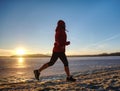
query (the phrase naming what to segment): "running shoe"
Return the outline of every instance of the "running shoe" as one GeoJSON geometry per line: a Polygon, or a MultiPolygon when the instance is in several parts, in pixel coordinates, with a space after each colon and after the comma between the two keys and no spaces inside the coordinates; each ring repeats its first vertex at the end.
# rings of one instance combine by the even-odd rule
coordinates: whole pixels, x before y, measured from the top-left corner
{"type": "Polygon", "coordinates": [[[75,82],[77,80],[75,79],[71,76],[69,77],[67,77],[66,80],[67,81],[75,82]]]}
{"type": "Polygon", "coordinates": [[[34,70],[34,75],[37,80],[39,80],[39,76],[40,74],[38,70],[34,70]]]}

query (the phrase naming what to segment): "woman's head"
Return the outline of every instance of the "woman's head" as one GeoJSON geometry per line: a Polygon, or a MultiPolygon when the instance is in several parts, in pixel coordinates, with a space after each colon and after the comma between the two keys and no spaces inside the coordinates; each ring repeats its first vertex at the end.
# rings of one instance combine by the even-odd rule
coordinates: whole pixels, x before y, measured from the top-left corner
{"type": "Polygon", "coordinates": [[[58,26],[65,27],[65,22],[63,20],[59,20],[57,24],[58,26]]]}
{"type": "Polygon", "coordinates": [[[66,28],[65,23],[63,20],[59,20],[57,23],[57,25],[56,32],[58,30],[62,31],[60,30],[64,30],[65,32],[65,26],[66,28]]]}

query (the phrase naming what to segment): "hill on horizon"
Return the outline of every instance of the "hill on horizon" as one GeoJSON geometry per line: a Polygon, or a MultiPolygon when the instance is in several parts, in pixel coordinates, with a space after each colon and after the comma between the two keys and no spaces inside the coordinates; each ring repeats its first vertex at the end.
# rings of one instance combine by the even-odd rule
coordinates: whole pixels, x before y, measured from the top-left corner
{"type": "MultiPolygon", "coordinates": [[[[120,52],[116,52],[112,53],[104,53],[92,55],[68,55],[66,56],[73,57],[88,57],[101,56],[120,56],[120,52]]],[[[9,56],[12,57],[50,57],[52,55],[44,54],[28,54],[21,56],[15,55],[9,56]]]]}

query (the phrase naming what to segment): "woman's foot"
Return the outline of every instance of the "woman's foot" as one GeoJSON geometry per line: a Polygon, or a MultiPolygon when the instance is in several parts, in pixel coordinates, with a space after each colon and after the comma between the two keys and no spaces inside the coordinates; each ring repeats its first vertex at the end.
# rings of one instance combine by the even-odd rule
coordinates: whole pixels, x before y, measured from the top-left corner
{"type": "Polygon", "coordinates": [[[38,70],[34,70],[34,74],[36,79],[39,80],[39,76],[40,74],[38,70]]]}
{"type": "Polygon", "coordinates": [[[75,82],[77,80],[75,79],[71,76],[69,77],[67,77],[66,80],[67,81],[75,82]]]}

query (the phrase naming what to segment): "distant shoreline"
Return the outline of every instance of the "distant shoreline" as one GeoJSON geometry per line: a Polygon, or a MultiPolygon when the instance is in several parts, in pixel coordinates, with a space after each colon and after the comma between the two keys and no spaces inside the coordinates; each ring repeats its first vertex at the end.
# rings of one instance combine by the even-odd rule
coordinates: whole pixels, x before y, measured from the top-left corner
{"type": "MultiPolygon", "coordinates": [[[[51,57],[51,55],[43,54],[27,54],[23,56],[14,55],[10,56],[0,56],[0,58],[16,58],[20,57],[29,58],[33,58],[46,57],[51,57]]],[[[97,57],[110,56],[120,56],[120,52],[116,52],[114,53],[104,53],[92,55],[66,55],[69,57],[97,57]]]]}

